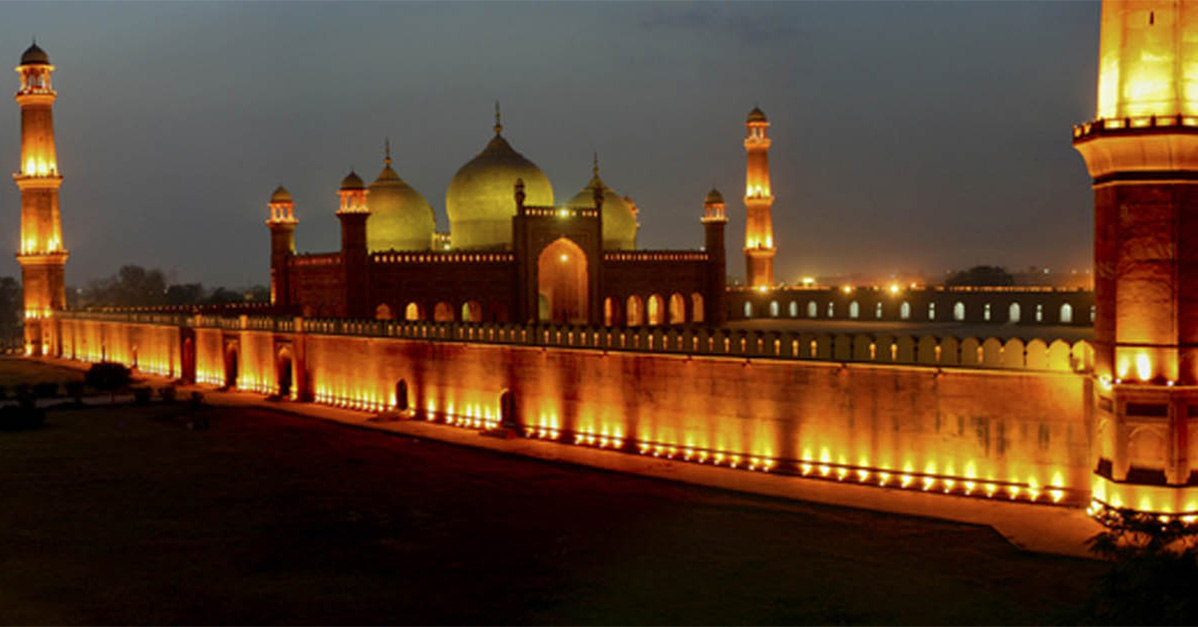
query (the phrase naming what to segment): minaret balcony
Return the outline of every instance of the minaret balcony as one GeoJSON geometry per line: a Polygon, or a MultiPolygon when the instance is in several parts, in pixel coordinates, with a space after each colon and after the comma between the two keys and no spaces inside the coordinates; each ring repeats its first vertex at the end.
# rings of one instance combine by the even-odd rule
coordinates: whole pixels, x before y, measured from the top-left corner
{"type": "Polygon", "coordinates": [[[1072,127],[1073,145],[1085,159],[1091,178],[1097,181],[1118,173],[1136,173],[1140,176],[1157,177],[1154,173],[1173,172],[1198,172],[1198,116],[1171,115],[1117,118],[1102,118],[1072,127]]]}
{"type": "Polygon", "coordinates": [[[55,171],[51,173],[41,174],[13,173],[13,177],[19,189],[23,190],[28,189],[36,189],[49,188],[56,189],[61,186],[63,176],[55,171]]]}
{"type": "Polygon", "coordinates": [[[14,98],[20,106],[35,105],[51,105],[55,102],[57,95],[54,90],[47,88],[28,88],[18,91],[14,96],[14,98]]]}

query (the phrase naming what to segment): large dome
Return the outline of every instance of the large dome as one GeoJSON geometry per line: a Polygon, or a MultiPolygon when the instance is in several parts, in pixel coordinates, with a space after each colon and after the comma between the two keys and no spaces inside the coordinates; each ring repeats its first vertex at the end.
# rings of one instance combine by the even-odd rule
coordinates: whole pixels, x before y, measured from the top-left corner
{"type": "Polygon", "coordinates": [[[634,250],[636,246],[637,223],[636,215],[626,200],[607,186],[599,176],[597,164],[590,183],[569,201],[568,206],[577,209],[594,208],[594,189],[603,189],[602,224],[603,249],[608,250],[634,250]]]}
{"type": "Polygon", "coordinates": [[[384,167],[375,181],[370,185],[367,203],[371,213],[367,221],[367,247],[372,252],[391,250],[430,250],[435,229],[435,218],[433,210],[422,194],[401,179],[390,165],[391,161],[388,155],[384,167]]]}
{"type": "Polygon", "coordinates": [[[512,241],[512,218],[515,214],[515,182],[521,178],[525,185],[525,202],[529,205],[552,206],[554,202],[553,190],[549,180],[539,167],[514,150],[498,132],[502,129],[497,124],[495,136],[477,156],[459,169],[450,183],[446,196],[446,206],[451,228],[450,236],[454,248],[469,249],[497,249],[510,248],[512,241]]]}

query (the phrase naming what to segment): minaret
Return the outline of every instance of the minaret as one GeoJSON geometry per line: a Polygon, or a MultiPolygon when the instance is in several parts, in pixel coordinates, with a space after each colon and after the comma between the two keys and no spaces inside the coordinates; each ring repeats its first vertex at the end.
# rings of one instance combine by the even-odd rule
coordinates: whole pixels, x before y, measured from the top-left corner
{"type": "Polygon", "coordinates": [[[62,241],[59,204],[59,189],[62,179],[57,167],[52,108],[57,96],[51,85],[51,74],[55,67],[49,63],[48,55],[34,43],[23,53],[20,63],[15,69],[20,76],[20,88],[14,97],[21,109],[22,141],[20,171],[13,176],[21,193],[21,235],[20,250],[16,256],[21,266],[24,291],[26,353],[37,355],[50,353],[50,328],[42,322],[51,316],[53,311],[65,307],[64,267],[68,257],[62,241]]]}
{"type": "Polygon", "coordinates": [[[1073,128],[1073,145],[1084,158],[1093,185],[1095,214],[1094,433],[1094,498],[1113,506],[1169,513],[1198,510],[1198,487],[1191,487],[1194,450],[1190,434],[1198,414],[1198,323],[1198,94],[1193,87],[1198,81],[1198,49],[1189,43],[1198,37],[1198,3],[1155,0],[1128,2],[1104,0],[1102,7],[1097,112],[1094,120],[1073,128]]]}
{"type": "Polygon", "coordinates": [[[367,244],[367,221],[370,214],[366,199],[368,192],[361,178],[353,170],[344,178],[339,189],[340,207],[336,214],[341,223],[342,243],[341,247],[344,297],[344,316],[355,318],[366,318],[373,317],[368,301],[369,280],[368,276],[369,262],[369,254],[367,244]]]}
{"type": "Polygon", "coordinates": [[[294,215],[294,202],[290,192],[280,185],[273,193],[269,202],[270,217],[266,222],[271,232],[271,280],[270,284],[272,305],[284,307],[290,304],[290,288],[288,260],[295,254],[294,234],[298,221],[294,215]]]}
{"type": "Polygon", "coordinates": [[[752,287],[772,287],[774,283],[773,261],[776,251],[773,239],[771,210],[774,199],[771,191],[768,154],[771,141],[768,137],[769,122],[762,111],[756,107],[749,113],[746,123],[747,134],[744,143],[746,151],[746,188],[744,201],[746,209],[746,238],[745,247],[746,269],[746,283],[752,287]]]}
{"type": "Polygon", "coordinates": [[[726,320],[726,256],[724,232],[727,221],[725,201],[719,191],[714,188],[705,197],[704,214],[701,220],[705,231],[705,250],[708,256],[707,271],[707,294],[704,304],[704,320],[706,324],[716,326],[722,325],[726,320]]]}

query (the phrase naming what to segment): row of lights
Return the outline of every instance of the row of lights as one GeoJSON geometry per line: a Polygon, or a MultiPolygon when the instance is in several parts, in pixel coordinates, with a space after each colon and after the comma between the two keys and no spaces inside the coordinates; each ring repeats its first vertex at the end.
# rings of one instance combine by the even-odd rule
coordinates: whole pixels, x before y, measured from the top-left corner
{"type": "Polygon", "coordinates": [[[1122,509],[1112,506],[1094,497],[1087,508],[1087,514],[1106,526],[1113,526],[1123,521],[1130,516],[1155,518],[1155,521],[1163,525],[1177,523],[1188,526],[1198,523],[1198,513],[1192,513],[1179,515],[1161,514],[1122,509]]]}

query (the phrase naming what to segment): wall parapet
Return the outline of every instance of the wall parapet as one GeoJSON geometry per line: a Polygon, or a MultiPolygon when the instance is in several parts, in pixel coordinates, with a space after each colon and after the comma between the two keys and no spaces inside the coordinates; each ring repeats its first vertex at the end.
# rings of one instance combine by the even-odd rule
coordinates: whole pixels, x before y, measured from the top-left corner
{"type": "Polygon", "coordinates": [[[708,255],[705,251],[651,250],[640,250],[636,251],[606,251],[603,257],[604,261],[630,261],[635,262],[658,261],[708,261],[708,255]]]}
{"type": "Polygon", "coordinates": [[[1088,341],[1067,342],[1061,339],[1008,339],[925,335],[863,334],[767,331],[694,327],[617,327],[382,320],[364,319],[194,315],[97,312],[60,312],[65,319],[168,325],[184,327],[388,338],[433,341],[519,345],[605,351],[621,351],[763,359],[869,363],[940,368],[951,367],[1041,371],[1089,372],[1093,362],[1093,349],[1088,341]]]}
{"type": "Polygon", "coordinates": [[[426,251],[387,251],[371,253],[371,262],[378,264],[442,263],[513,263],[515,258],[512,253],[494,252],[448,252],[426,251]]]}

